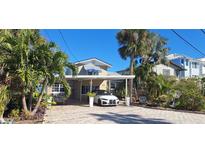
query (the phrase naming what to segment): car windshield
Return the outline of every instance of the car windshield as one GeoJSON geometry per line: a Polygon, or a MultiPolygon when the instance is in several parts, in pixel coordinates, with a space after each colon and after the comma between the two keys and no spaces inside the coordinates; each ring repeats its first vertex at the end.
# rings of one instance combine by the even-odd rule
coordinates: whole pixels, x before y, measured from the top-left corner
{"type": "Polygon", "coordinates": [[[94,92],[98,95],[110,95],[112,94],[107,91],[101,90],[94,92]]]}

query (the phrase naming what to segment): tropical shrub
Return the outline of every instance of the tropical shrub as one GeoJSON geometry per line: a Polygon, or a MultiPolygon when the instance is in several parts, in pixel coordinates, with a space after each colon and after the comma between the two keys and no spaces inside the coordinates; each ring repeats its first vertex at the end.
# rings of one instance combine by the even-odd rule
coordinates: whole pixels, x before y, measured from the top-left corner
{"type": "Polygon", "coordinates": [[[10,98],[10,94],[7,86],[3,85],[1,86],[0,87],[0,121],[5,121],[3,119],[3,115],[7,104],[8,104],[10,98]]]}
{"type": "Polygon", "coordinates": [[[96,93],[92,92],[88,92],[87,95],[89,97],[95,97],[96,95],[96,93]]]}
{"type": "Polygon", "coordinates": [[[115,87],[114,95],[115,95],[120,99],[125,98],[125,92],[126,94],[125,89],[125,82],[123,81],[124,82],[120,82],[118,83],[116,89],[115,87]]]}
{"type": "Polygon", "coordinates": [[[180,96],[177,102],[175,107],[176,109],[193,110],[202,110],[204,109],[205,99],[203,95],[202,94],[197,81],[196,79],[182,79],[184,80],[180,80],[174,87],[174,89],[180,92],[180,96]]]}
{"type": "Polygon", "coordinates": [[[19,115],[20,117],[20,110],[18,109],[14,109],[10,112],[9,117],[10,118],[11,118],[15,120],[19,120],[20,119],[19,115]]]}
{"type": "Polygon", "coordinates": [[[150,75],[147,80],[147,89],[149,93],[149,97],[152,98],[156,99],[161,95],[165,94],[169,94],[174,91],[170,91],[172,90],[172,85],[173,85],[175,81],[171,78],[171,79],[167,77],[165,78],[164,76],[160,75],[150,75]]]}
{"type": "Polygon", "coordinates": [[[41,104],[41,107],[48,108],[53,105],[56,105],[56,102],[55,102],[53,97],[49,95],[45,94],[42,100],[43,100],[41,104]]]}

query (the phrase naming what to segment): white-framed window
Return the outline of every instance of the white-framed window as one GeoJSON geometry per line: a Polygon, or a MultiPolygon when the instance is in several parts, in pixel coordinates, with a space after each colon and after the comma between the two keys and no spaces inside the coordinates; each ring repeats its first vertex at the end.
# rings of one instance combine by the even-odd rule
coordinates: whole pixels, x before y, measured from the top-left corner
{"type": "MultiPolygon", "coordinates": [[[[90,86],[82,86],[81,94],[87,94],[90,90],[90,86]]],[[[99,88],[99,86],[92,86],[92,91],[98,90],[99,88]]]]}
{"type": "Polygon", "coordinates": [[[52,92],[55,93],[64,93],[64,88],[62,84],[56,83],[54,84],[53,84],[52,88],[52,92]]]}
{"type": "Polygon", "coordinates": [[[66,68],[65,71],[65,75],[72,75],[73,73],[71,69],[70,68],[66,68]]]}
{"type": "Polygon", "coordinates": [[[198,63],[196,62],[192,62],[192,68],[198,68],[198,63]]]}

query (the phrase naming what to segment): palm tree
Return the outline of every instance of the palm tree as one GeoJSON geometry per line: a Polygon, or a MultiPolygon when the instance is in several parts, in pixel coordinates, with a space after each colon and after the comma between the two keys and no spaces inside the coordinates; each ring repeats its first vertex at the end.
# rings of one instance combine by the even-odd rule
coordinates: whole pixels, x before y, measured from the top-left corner
{"type": "MultiPolygon", "coordinates": [[[[130,64],[129,69],[130,75],[134,75],[134,66],[136,58],[144,55],[148,53],[144,53],[147,51],[146,48],[146,40],[148,31],[143,29],[125,29],[118,32],[116,37],[119,43],[120,47],[118,50],[121,57],[121,58],[127,60],[125,59],[130,58],[130,64]]],[[[132,94],[133,80],[130,80],[130,86],[129,91],[131,99],[132,101],[132,94]]]]}
{"type": "Polygon", "coordinates": [[[147,81],[148,77],[152,72],[152,69],[154,65],[162,63],[163,64],[168,64],[167,58],[166,57],[168,50],[167,46],[166,48],[167,42],[167,40],[159,35],[154,33],[148,32],[148,34],[146,40],[146,46],[145,51],[146,49],[146,54],[142,55],[140,58],[141,63],[135,68],[135,72],[138,76],[137,80],[135,81],[138,86],[139,82],[139,81],[146,84],[145,82],[147,81]]]}

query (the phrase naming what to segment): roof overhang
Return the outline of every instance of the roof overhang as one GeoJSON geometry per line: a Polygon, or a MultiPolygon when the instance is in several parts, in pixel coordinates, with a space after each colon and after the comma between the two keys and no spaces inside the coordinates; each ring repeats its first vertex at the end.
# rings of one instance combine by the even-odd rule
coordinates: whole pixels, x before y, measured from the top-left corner
{"type": "Polygon", "coordinates": [[[89,59],[88,59],[80,61],[75,62],[74,64],[78,65],[79,64],[86,64],[86,63],[91,61],[95,61],[102,65],[109,67],[112,67],[112,65],[99,59],[95,58],[91,58],[89,59]]]}
{"type": "Polygon", "coordinates": [[[76,76],[68,75],[67,74],[66,79],[75,80],[91,80],[91,79],[95,80],[99,79],[98,80],[102,79],[100,80],[117,80],[130,79],[134,79],[135,77],[135,75],[112,75],[108,76],[104,75],[78,75],[76,76]]]}
{"type": "Polygon", "coordinates": [[[176,70],[176,68],[181,71],[187,70],[181,66],[177,64],[172,61],[170,61],[170,64],[174,66],[175,68],[176,70]]]}

